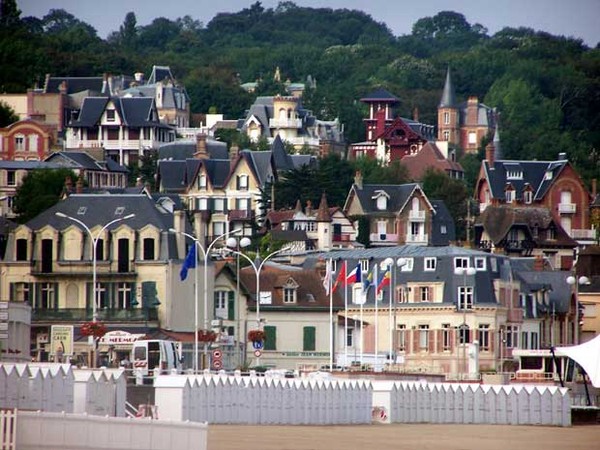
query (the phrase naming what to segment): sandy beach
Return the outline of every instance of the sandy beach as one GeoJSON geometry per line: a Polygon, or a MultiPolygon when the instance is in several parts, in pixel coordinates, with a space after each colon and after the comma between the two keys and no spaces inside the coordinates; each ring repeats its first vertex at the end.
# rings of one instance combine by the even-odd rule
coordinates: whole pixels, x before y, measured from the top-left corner
{"type": "Polygon", "coordinates": [[[600,425],[586,425],[567,427],[485,425],[462,425],[394,424],[389,425],[337,426],[261,426],[213,425],[209,426],[208,450],[337,450],[403,449],[434,450],[468,450],[472,449],[499,450],[596,450],[600,448],[600,425]]]}

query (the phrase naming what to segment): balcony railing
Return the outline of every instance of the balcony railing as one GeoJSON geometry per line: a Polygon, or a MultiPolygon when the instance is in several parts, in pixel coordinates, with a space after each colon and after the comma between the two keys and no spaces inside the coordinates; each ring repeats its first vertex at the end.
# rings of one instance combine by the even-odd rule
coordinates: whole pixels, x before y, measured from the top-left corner
{"type": "Polygon", "coordinates": [[[596,232],[595,230],[585,229],[572,229],[571,232],[571,237],[575,239],[585,239],[594,240],[596,236],[596,232]]]}
{"type": "Polygon", "coordinates": [[[269,119],[269,128],[291,128],[300,129],[302,126],[302,119],[284,118],[282,119],[269,119]]]}
{"type": "Polygon", "coordinates": [[[406,243],[415,244],[427,244],[428,242],[428,234],[408,234],[406,237],[406,243]]]}
{"type": "Polygon", "coordinates": [[[410,210],[409,213],[409,220],[414,221],[424,221],[425,219],[425,211],[423,210],[410,210]]]}
{"type": "MultiPolygon", "coordinates": [[[[122,309],[106,309],[101,308],[97,310],[98,320],[105,322],[135,322],[154,321],[158,320],[158,312],[156,308],[137,308],[124,310],[122,309]]],[[[82,322],[92,320],[92,310],[83,308],[64,308],[60,309],[32,309],[32,322],[39,322],[58,321],[69,322],[82,322]]]]}
{"type": "Polygon", "coordinates": [[[558,209],[559,213],[564,214],[572,214],[576,212],[576,204],[572,203],[559,203],[558,205],[558,209]]]}
{"type": "Polygon", "coordinates": [[[380,233],[371,233],[369,238],[371,242],[376,243],[388,243],[392,244],[398,241],[398,234],[380,233]]]}

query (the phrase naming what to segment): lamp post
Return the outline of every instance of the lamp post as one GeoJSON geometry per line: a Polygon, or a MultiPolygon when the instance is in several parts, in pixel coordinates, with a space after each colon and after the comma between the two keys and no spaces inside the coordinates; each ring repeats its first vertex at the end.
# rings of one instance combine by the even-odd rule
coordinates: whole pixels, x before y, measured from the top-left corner
{"type": "MultiPolygon", "coordinates": [[[[170,227],[169,232],[176,234],[180,234],[192,240],[196,246],[202,253],[204,264],[204,284],[203,288],[204,306],[204,329],[208,330],[209,326],[208,317],[208,283],[207,258],[214,244],[221,239],[231,234],[237,233],[242,231],[238,229],[229,231],[218,236],[210,243],[206,249],[199,243],[200,238],[197,238],[190,234],[170,227]]],[[[199,309],[198,300],[198,269],[197,256],[196,254],[195,269],[195,302],[194,325],[195,330],[194,351],[194,372],[196,373],[199,367],[198,360],[198,315],[199,309]]],[[[208,351],[208,343],[205,341],[203,350],[205,361],[207,361],[208,351]]]]}
{"type": "MultiPolygon", "coordinates": [[[[472,276],[476,274],[476,269],[472,267],[457,267],[453,272],[458,276],[463,275],[463,287],[462,298],[461,298],[460,294],[457,303],[457,309],[462,309],[463,315],[463,322],[461,326],[460,325],[459,341],[462,340],[463,348],[463,364],[458,364],[462,366],[461,379],[464,379],[467,371],[467,356],[466,352],[467,340],[467,326],[466,322],[467,300],[467,275],[472,276]]],[[[474,292],[472,292],[471,307],[473,302],[474,292]]]]}
{"type": "MultiPolygon", "coordinates": [[[[287,248],[280,249],[269,254],[262,260],[258,266],[252,259],[245,254],[239,251],[228,248],[230,252],[246,259],[254,270],[256,279],[256,317],[257,329],[261,329],[260,310],[260,273],[266,262],[272,257],[287,250],[287,248]]],[[[257,357],[257,366],[259,363],[261,357],[257,357]]]]}
{"type": "MultiPolygon", "coordinates": [[[[236,254],[236,293],[234,305],[234,309],[237,333],[237,344],[236,346],[239,352],[239,362],[240,366],[244,365],[244,356],[245,352],[243,351],[242,342],[245,342],[245,337],[242,341],[242,336],[240,323],[241,315],[241,307],[239,299],[240,298],[239,294],[240,288],[239,273],[240,267],[239,254],[236,254]]],[[[235,249],[239,252],[244,248],[248,247],[251,243],[251,241],[248,237],[244,237],[239,240],[233,237],[229,237],[226,242],[226,246],[231,249],[235,249]]]]}
{"type": "Polygon", "coordinates": [[[568,284],[574,287],[575,301],[575,319],[573,341],[574,346],[579,344],[579,302],[578,298],[579,294],[579,285],[589,285],[590,281],[588,277],[584,276],[577,278],[574,276],[570,276],[565,280],[568,284]]]}
{"type": "MultiPolygon", "coordinates": [[[[396,282],[395,270],[392,270],[395,261],[390,257],[387,257],[382,263],[382,268],[387,268],[390,272],[390,276],[389,309],[388,313],[389,347],[389,361],[390,367],[394,360],[394,356],[395,352],[393,334],[394,336],[394,324],[392,320],[392,310],[393,300],[396,282]]],[[[404,258],[397,258],[396,263],[397,267],[400,269],[409,262],[404,258]]],[[[394,318],[395,316],[395,306],[394,308],[394,318]]]]}
{"type": "MultiPolygon", "coordinates": [[[[97,295],[98,291],[97,286],[97,244],[103,231],[113,224],[135,217],[134,213],[121,217],[115,219],[107,223],[94,235],[89,227],[81,220],[63,213],[61,212],[55,212],[55,216],[70,220],[81,226],[88,234],[91,241],[92,261],[92,277],[93,281],[92,292],[92,322],[98,322],[97,304],[98,302],[97,295]]],[[[95,367],[94,355],[92,357],[92,365],[95,367]]],[[[92,344],[95,344],[95,337],[92,337],[92,344]]]]}

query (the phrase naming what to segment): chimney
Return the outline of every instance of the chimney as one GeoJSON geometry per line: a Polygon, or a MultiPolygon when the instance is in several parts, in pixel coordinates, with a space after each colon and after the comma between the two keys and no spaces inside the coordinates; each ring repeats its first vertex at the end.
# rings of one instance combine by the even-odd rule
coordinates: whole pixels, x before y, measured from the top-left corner
{"type": "Polygon", "coordinates": [[[478,122],[478,97],[474,96],[470,96],[467,101],[467,108],[465,124],[472,126],[476,126],[478,122]]]}
{"type": "Polygon", "coordinates": [[[181,232],[185,231],[184,221],[185,217],[185,212],[182,210],[177,210],[173,212],[173,227],[178,233],[175,234],[176,238],[177,254],[179,258],[186,258],[185,247],[185,236],[181,232]]]}
{"type": "Polygon", "coordinates": [[[209,157],[207,150],[207,146],[206,141],[207,137],[205,133],[200,133],[196,135],[196,151],[194,155],[195,159],[208,159],[209,157]]]}
{"type": "Polygon", "coordinates": [[[72,180],[70,176],[67,176],[65,179],[65,189],[67,193],[71,193],[73,188],[72,180]]]}
{"type": "Polygon", "coordinates": [[[239,148],[237,144],[232,144],[229,154],[231,167],[232,169],[237,160],[239,155],[239,148]]]}
{"type": "Polygon", "coordinates": [[[363,188],[363,179],[361,171],[356,171],[354,179],[354,182],[358,189],[362,190],[363,188]]]}
{"type": "Polygon", "coordinates": [[[542,255],[536,255],[533,266],[534,271],[543,271],[544,269],[544,260],[542,255]]]}
{"type": "Polygon", "coordinates": [[[485,151],[486,159],[490,168],[493,168],[494,164],[495,153],[495,149],[494,145],[491,142],[486,145],[485,151]]]}
{"type": "Polygon", "coordinates": [[[560,152],[558,155],[558,160],[560,161],[567,160],[567,156],[566,152],[560,152]]]}
{"type": "Polygon", "coordinates": [[[597,180],[598,179],[594,178],[592,180],[592,200],[593,202],[596,198],[597,194],[597,180]]]}
{"type": "Polygon", "coordinates": [[[59,88],[59,92],[62,94],[66,94],[67,92],[67,88],[68,88],[66,80],[64,80],[60,83],[59,88]]]}
{"type": "Polygon", "coordinates": [[[305,211],[305,215],[308,217],[312,216],[312,204],[311,200],[307,200],[306,205],[305,211]]]}
{"type": "Polygon", "coordinates": [[[136,187],[138,187],[138,188],[143,186],[142,179],[142,177],[138,177],[136,180],[136,187]]]}
{"type": "Polygon", "coordinates": [[[415,122],[419,122],[419,111],[418,107],[415,107],[413,110],[413,119],[415,122]]]}
{"type": "Polygon", "coordinates": [[[135,81],[139,83],[142,83],[144,80],[144,73],[142,72],[136,72],[134,75],[135,81]]]}

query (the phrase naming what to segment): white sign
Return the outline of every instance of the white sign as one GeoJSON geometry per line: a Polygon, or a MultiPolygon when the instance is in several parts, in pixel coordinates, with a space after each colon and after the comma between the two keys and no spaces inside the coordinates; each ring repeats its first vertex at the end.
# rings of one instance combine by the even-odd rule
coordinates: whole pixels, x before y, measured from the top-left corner
{"type": "Polygon", "coordinates": [[[0,309],[8,309],[9,303],[5,301],[1,302],[0,303],[0,309]]]}
{"type": "Polygon", "coordinates": [[[0,321],[7,321],[9,316],[8,312],[0,312],[0,321]]]}
{"type": "Polygon", "coordinates": [[[123,331],[117,330],[106,333],[99,341],[100,344],[110,345],[131,344],[139,339],[143,338],[146,334],[134,334],[123,331]]]}
{"type": "Polygon", "coordinates": [[[6,332],[0,332],[0,339],[8,339],[8,333],[6,332]]]}
{"type": "Polygon", "coordinates": [[[8,323],[4,322],[0,322],[0,331],[8,331],[8,323]]]}
{"type": "Polygon", "coordinates": [[[270,291],[261,291],[259,296],[260,300],[260,304],[265,304],[269,305],[272,304],[272,296],[270,291]]]}
{"type": "Polygon", "coordinates": [[[60,356],[73,354],[73,325],[51,325],[51,343],[50,354],[60,356]]]}

